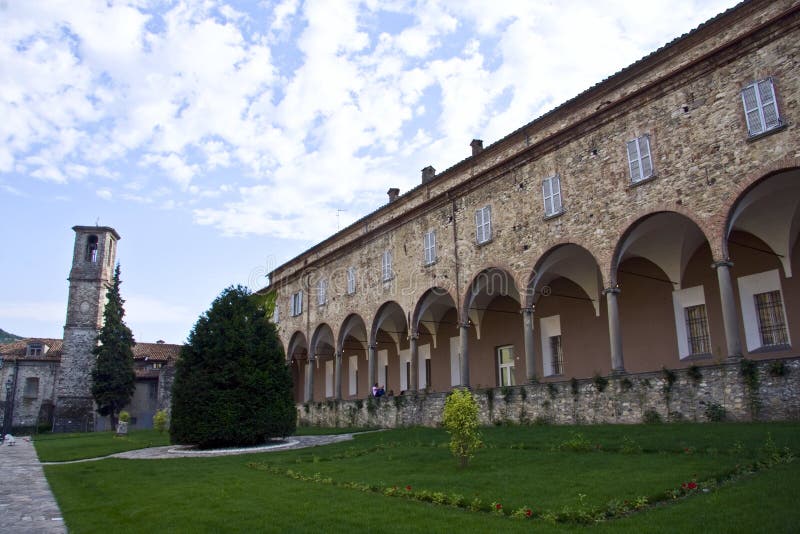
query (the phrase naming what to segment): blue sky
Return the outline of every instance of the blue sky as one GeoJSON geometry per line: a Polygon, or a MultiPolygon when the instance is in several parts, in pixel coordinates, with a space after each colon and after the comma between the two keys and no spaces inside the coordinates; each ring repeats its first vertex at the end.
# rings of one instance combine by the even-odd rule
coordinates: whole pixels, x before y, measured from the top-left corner
{"type": "Polygon", "coordinates": [[[420,169],[431,164],[440,172],[469,155],[469,141],[479,137],[488,145],[736,3],[729,0],[618,0],[413,2],[400,0],[322,1],[54,1],[0,0],[0,293],[0,328],[23,336],[62,337],[75,224],[114,226],[122,237],[118,250],[128,322],[138,340],[183,343],[197,318],[224,287],[235,283],[262,288],[265,273],[386,202],[390,186],[406,191],[419,182],[420,169]]]}

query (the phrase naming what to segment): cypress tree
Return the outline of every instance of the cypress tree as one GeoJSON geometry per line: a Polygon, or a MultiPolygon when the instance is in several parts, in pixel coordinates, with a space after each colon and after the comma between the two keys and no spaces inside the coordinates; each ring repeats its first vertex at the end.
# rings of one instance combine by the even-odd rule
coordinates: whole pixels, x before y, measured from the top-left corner
{"type": "Polygon", "coordinates": [[[112,428],[116,428],[118,413],[130,401],[135,389],[135,379],[133,355],[132,349],[135,343],[132,332],[124,323],[124,302],[120,294],[120,267],[117,263],[111,284],[106,295],[107,301],[104,311],[104,323],[96,339],[98,343],[92,352],[97,357],[92,373],[92,386],[91,391],[97,406],[98,414],[111,417],[112,428]]]}
{"type": "Polygon", "coordinates": [[[296,410],[293,399],[291,377],[275,327],[266,317],[267,310],[263,299],[241,286],[226,288],[195,324],[177,362],[172,394],[170,434],[173,443],[196,445],[203,448],[258,445],[271,438],[287,436],[295,432],[296,410]]]}

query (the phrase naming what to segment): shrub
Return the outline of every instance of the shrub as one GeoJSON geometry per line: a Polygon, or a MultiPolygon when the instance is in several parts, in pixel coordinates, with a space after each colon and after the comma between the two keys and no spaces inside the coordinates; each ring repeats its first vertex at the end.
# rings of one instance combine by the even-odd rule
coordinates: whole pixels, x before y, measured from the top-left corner
{"type": "Polygon", "coordinates": [[[160,433],[164,433],[167,429],[168,419],[167,412],[164,408],[156,412],[153,418],[153,423],[154,429],[160,433]]]}
{"type": "Polygon", "coordinates": [[[786,377],[789,373],[789,368],[786,366],[784,361],[778,360],[772,362],[769,367],[769,374],[774,377],[786,377]]]}
{"type": "Polygon", "coordinates": [[[266,308],[262,297],[252,295],[248,289],[239,286],[226,288],[195,324],[177,362],[173,391],[170,431],[171,440],[175,443],[197,445],[202,448],[257,445],[275,437],[290,435],[295,430],[296,412],[292,394],[292,382],[275,326],[266,319],[266,308]]]}
{"type": "Polygon", "coordinates": [[[702,379],[702,374],[699,366],[692,364],[687,370],[687,374],[692,381],[694,385],[698,385],[702,379]]]}
{"type": "Polygon", "coordinates": [[[595,387],[597,391],[602,393],[606,388],[608,384],[608,379],[602,376],[598,373],[594,373],[593,382],[595,387]]]}
{"type": "Polygon", "coordinates": [[[451,437],[450,442],[450,450],[458,460],[461,467],[467,466],[469,459],[474,456],[475,451],[482,446],[481,434],[478,429],[478,407],[471,393],[465,389],[454,389],[448,396],[445,403],[443,415],[443,425],[451,437]]]}
{"type": "Polygon", "coordinates": [[[560,443],[557,447],[558,450],[563,451],[585,452],[589,452],[593,450],[592,443],[580,433],[574,431],[571,438],[560,443]]]}
{"type": "Polygon", "coordinates": [[[643,422],[646,424],[658,424],[662,422],[661,415],[657,411],[652,409],[649,409],[644,412],[643,417],[643,422]]]}
{"type": "Polygon", "coordinates": [[[120,412],[119,413],[118,420],[121,422],[125,423],[129,423],[131,418],[130,413],[124,410],[120,412]]]}
{"type": "Polygon", "coordinates": [[[710,403],[705,410],[705,415],[708,420],[712,422],[720,422],[725,421],[727,416],[725,408],[721,405],[717,403],[710,403]]]}

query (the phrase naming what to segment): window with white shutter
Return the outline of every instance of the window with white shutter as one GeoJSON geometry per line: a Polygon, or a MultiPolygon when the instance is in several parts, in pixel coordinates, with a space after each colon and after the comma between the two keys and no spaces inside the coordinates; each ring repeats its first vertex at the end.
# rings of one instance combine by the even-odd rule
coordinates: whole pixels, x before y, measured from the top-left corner
{"type": "Polygon", "coordinates": [[[392,263],[392,252],[388,250],[384,252],[382,258],[382,277],[383,281],[388,281],[393,278],[392,263]]]}
{"type": "Polygon", "coordinates": [[[560,185],[560,178],[557,174],[553,176],[545,179],[542,184],[543,197],[545,216],[548,217],[561,213],[562,209],[560,185]]]}
{"type": "Polygon", "coordinates": [[[651,159],[649,139],[649,135],[645,135],[627,142],[627,149],[631,182],[635,183],[650,177],[653,175],[653,168],[651,159]]]}
{"type": "Polygon", "coordinates": [[[354,294],[356,290],[356,272],[355,267],[350,266],[347,270],[347,294],[354,294]]]}
{"type": "Polygon", "coordinates": [[[437,258],[436,251],[436,234],[435,230],[431,230],[424,235],[424,261],[425,265],[429,265],[435,262],[437,258]]]}
{"type": "Polygon", "coordinates": [[[783,124],[778,111],[773,79],[771,77],[750,84],[742,90],[742,98],[749,136],[755,136],[779,127],[783,124]]]}
{"type": "Polygon", "coordinates": [[[478,244],[486,243],[492,239],[491,216],[491,206],[488,205],[476,211],[475,215],[476,227],[476,239],[478,244]]]}
{"type": "Polygon", "coordinates": [[[298,291],[292,295],[290,310],[291,316],[297,316],[302,314],[303,304],[303,291],[298,291]]]}
{"type": "Polygon", "coordinates": [[[325,305],[327,300],[327,279],[321,279],[318,281],[317,296],[317,301],[319,306],[325,305]]]}

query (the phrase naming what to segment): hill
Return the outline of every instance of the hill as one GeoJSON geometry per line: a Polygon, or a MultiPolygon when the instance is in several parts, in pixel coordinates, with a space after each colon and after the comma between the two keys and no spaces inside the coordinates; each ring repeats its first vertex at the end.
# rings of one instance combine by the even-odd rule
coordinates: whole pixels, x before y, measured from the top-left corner
{"type": "Polygon", "coordinates": [[[10,343],[23,338],[19,336],[12,334],[0,329],[0,344],[5,344],[10,343]]]}

